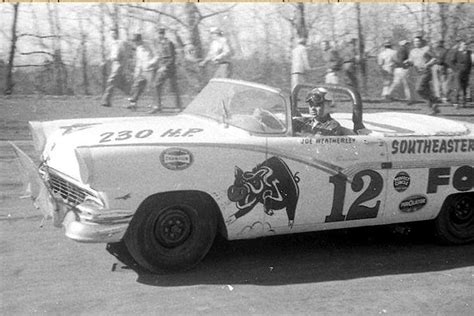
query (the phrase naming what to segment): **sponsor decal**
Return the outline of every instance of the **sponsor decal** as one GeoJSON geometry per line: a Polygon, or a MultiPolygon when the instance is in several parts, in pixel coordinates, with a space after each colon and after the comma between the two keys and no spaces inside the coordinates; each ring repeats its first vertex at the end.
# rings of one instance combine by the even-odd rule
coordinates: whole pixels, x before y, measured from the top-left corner
{"type": "Polygon", "coordinates": [[[453,169],[449,167],[443,168],[430,168],[429,170],[427,192],[429,194],[433,193],[437,193],[439,186],[447,186],[451,183],[455,190],[463,192],[471,190],[474,186],[474,168],[470,166],[466,165],[458,168],[457,167],[451,177],[451,169],[453,169]]]}
{"type": "Polygon", "coordinates": [[[397,192],[403,192],[407,190],[410,184],[410,177],[407,173],[402,171],[397,174],[394,179],[393,184],[394,187],[397,192]]]}
{"type": "Polygon", "coordinates": [[[264,211],[268,216],[273,216],[275,211],[285,209],[288,219],[288,225],[291,229],[294,223],[295,213],[299,195],[298,178],[297,174],[293,174],[283,160],[277,157],[271,157],[255,167],[250,171],[244,171],[236,166],[234,184],[229,187],[227,193],[229,200],[236,203],[238,211],[233,214],[226,220],[226,224],[230,225],[239,218],[249,213],[259,203],[263,204],[264,211]]]}
{"type": "Polygon", "coordinates": [[[163,151],[160,156],[160,160],[163,166],[170,170],[182,170],[187,168],[193,163],[194,159],[192,153],[186,149],[178,148],[170,148],[163,151]]]}
{"type": "Polygon", "coordinates": [[[305,137],[300,140],[300,143],[305,145],[308,144],[350,144],[355,142],[356,141],[354,138],[346,137],[331,137],[323,138],[325,137],[317,138],[305,137]]]}
{"type": "Polygon", "coordinates": [[[427,203],[427,197],[422,195],[415,195],[407,198],[402,201],[399,205],[400,212],[401,211],[405,213],[409,213],[417,211],[424,207],[427,203]]]}
{"type": "Polygon", "coordinates": [[[420,154],[455,153],[459,152],[461,153],[474,152],[474,139],[427,139],[409,140],[403,139],[405,140],[394,140],[392,143],[392,154],[420,154]]]}

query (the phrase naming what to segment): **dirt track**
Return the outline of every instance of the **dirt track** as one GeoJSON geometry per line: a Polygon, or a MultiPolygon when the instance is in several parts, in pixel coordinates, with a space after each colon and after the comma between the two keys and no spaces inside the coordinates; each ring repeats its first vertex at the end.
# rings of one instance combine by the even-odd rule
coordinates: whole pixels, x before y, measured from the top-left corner
{"type": "MultiPolygon", "coordinates": [[[[295,314],[415,314],[472,315],[474,311],[474,245],[455,247],[443,247],[433,243],[422,228],[407,236],[393,233],[383,228],[364,229],[284,236],[248,241],[228,242],[218,240],[205,260],[194,270],[185,273],[157,276],[141,271],[128,264],[127,253],[117,245],[111,249],[125,264],[109,253],[103,244],[81,244],[68,240],[61,231],[46,222],[43,228],[39,227],[41,220],[27,199],[20,199],[21,183],[11,149],[5,141],[0,141],[0,246],[1,258],[0,315],[41,313],[54,314],[224,314],[295,314]]],[[[34,155],[26,124],[27,120],[95,116],[119,116],[132,114],[121,108],[98,108],[96,99],[44,98],[25,98],[0,99],[0,140],[13,140],[29,154],[34,155]]],[[[458,110],[442,107],[445,116],[474,122],[474,107],[458,110]]],[[[368,111],[401,109],[417,112],[423,110],[420,106],[409,108],[394,104],[367,103],[368,111]]]]}

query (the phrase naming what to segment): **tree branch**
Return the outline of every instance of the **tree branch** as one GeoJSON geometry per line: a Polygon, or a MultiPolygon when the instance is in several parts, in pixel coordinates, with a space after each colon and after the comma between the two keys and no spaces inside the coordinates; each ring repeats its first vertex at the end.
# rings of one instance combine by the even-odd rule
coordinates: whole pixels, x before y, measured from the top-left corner
{"type": "Polygon", "coordinates": [[[50,56],[54,56],[54,54],[46,51],[30,51],[32,52],[28,52],[20,53],[20,55],[26,55],[41,54],[45,54],[50,56]]]}
{"type": "Polygon", "coordinates": [[[234,8],[234,7],[238,5],[239,4],[234,4],[229,7],[223,10],[213,12],[209,14],[205,15],[201,15],[201,20],[217,15],[228,12],[234,8]]]}
{"type": "Polygon", "coordinates": [[[157,9],[153,9],[148,7],[144,7],[137,5],[127,4],[123,4],[125,5],[120,5],[126,7],[136,9],[145,11],[152,12],[163,15],[172,19],[176,21],[180,24],[184,26],[186,26],[186,24],[180,19],[175,16],[162,11],[157,9]]]}
{"type": "Polygon", "coordinates": [[[18,38],[23,37],[34,37],[42,39],[49,38],[59,38],[59,36],[55,35],[40,35],[27,33],[23,33],[18,35],[18,38]]]}

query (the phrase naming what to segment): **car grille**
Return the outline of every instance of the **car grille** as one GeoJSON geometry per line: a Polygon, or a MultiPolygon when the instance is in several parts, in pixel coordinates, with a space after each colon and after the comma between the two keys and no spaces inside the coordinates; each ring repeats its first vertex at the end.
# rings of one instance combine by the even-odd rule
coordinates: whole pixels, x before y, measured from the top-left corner
{"type": "Polygon", "coordinates": [[[60,195],[66,203],[70,205],[75,206],[85,201],[86,196],[93,196],[92,194],[74,184],[53,173],[49,173],[49,178],[48,182],[52,191],[57,195],[60,195]]]}

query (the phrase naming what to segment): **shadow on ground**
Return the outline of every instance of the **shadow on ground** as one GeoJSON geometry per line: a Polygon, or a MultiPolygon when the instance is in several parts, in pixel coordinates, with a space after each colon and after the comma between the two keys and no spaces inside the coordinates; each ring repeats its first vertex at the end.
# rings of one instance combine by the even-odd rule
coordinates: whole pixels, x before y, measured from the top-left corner
{"type": "Polygon", "coordinates": [[[137,282],[153,286],[185,286],[203,284],[240,284],[277,285],[324,282],[391,275],[418,273],[447,270],[474,265],[474,245],[454,246],[442,246],[434,243],[428,235],[428,225],[420,225],[408,234],[394,233],[393,228],[379,227],[299,234],[230,242],[217,238],[209,253],[197,267],[186,272],[162,275],[152,274],[143,270],[134,262],[123,243],[109,244],[106,249],[121,261],[113,266],[114,271],[134,271],[138,276],[137,282]]]}

